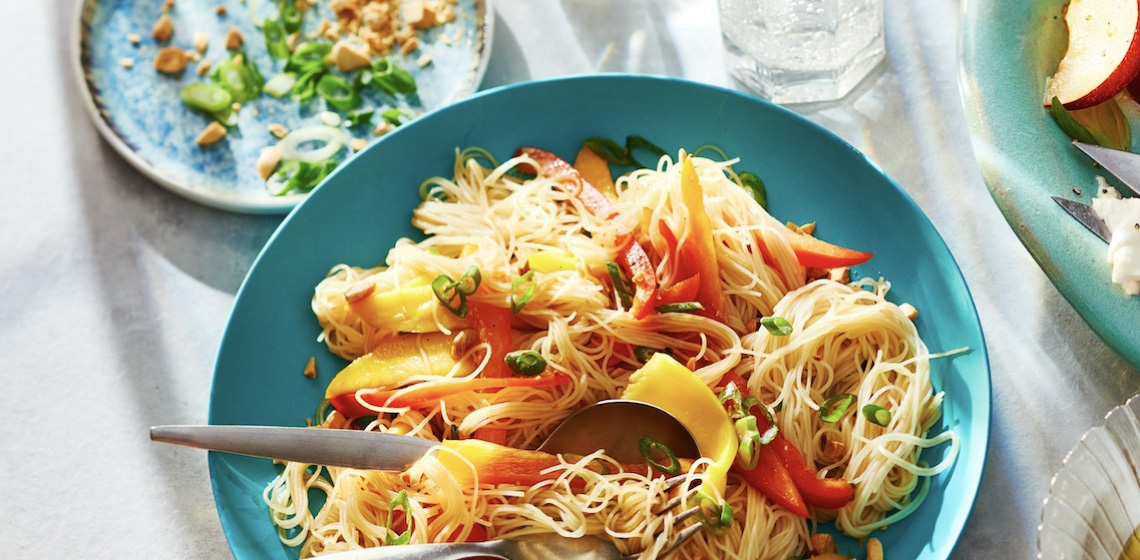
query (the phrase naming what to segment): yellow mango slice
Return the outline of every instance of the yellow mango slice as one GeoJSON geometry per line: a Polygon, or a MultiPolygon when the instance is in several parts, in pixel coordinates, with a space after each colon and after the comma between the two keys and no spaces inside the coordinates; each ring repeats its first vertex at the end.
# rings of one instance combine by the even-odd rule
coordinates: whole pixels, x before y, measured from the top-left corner
{"type": "Polygon", "coordinates": [[[630,382],[620,398],[653,404],[673,414],[692,434],[703,456],[710,458],[713,462],[706,471],[707,482],[717,489],[717,495],[724,496],[728,470],[735,460],[739,444],[735,429],[728,414],[713,391],[702,382],[694,373],[665,353],[659,352],[653,355],[644,366],[631,375],[630,382]]]}
{"type": "Polygon", "coordinates": [[[436,317],[445,328],[453,329],[463,325],[462,321],[452,313],[441,307],[429,285],[419,285],[387,291],[375,290],[366,296],[350,302],[348,307],[366,323],[387,333],[418,333],[439,332],[436,317]]]}
{"type": "MultiPolygon", "coordinates": [[[[452,355],[452,336],[437,333],[401,335],[384,342],[371,352],[356,359],[338,373],[330,383],[326,390],[325,398],[371,388],[391,388],[399,386],[409,377],[415,375],[428,375],[441,376],[446,374],[458,363],[452,355]]],[[[460,369],[459,375],[467,375],[475,368],[466,362],[460,369]]]]}
{"type": "Polygon", "coordinates": [[[575,256],[565,251],[559,250],[544,250],[533,253],[527,256],[528,267],[532,270],[542,273],[549,273],[559,271],[571,271],[576,270],[579,261],[575,256]]]}

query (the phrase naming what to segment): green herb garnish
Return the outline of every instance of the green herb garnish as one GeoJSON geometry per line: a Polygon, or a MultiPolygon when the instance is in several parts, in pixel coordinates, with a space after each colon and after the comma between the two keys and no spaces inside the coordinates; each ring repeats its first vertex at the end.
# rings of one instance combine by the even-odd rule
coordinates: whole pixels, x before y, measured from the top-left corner
{"type": "Polygon", "coordinates": [[[856,400],[856,396],[849,393],[841,393],[830,397],[823,402],[818,411],[820,419],[826,423],[835,423],[845,415],[849,408],[856,400]]]}
{"type": "Polygon", "coordinates": [[[541,354],[532,350],[519,350],[508,353],[505,357],[505,361],[512,371],[520,375],[527,377],[533,377],[542,373],[547,368],[547,363],[541,354]]]}
{"type": "Polygon", "coordinates": [[[671,476],[675,476],[681,474],[681,466],[679,460],[669,447],[648,437],[642,437],[639,441],[639,452],[648,463],[652,467],[665,474],[671,476]],[[655,455],[659,457],[663,455],[668,458],[670,464],[664,465],[655,459],[655,455]]]}

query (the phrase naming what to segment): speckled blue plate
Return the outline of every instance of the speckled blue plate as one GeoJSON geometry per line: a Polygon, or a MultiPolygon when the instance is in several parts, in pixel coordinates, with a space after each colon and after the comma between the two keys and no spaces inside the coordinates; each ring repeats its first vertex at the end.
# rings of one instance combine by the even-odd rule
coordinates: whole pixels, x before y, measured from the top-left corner
{"type": "MultiPolygon", "coordinates": [[[[309,307],[314,287],[338,262],[369,266],[381,262],[398,237],[419,237],[410,221],[422,181],[434,175],[451,175],[456,147],[479,146],[504,159],[518,147],[531,144],[571,157],[588,136],[617,138],[636,133],[671,151],[713,143],[742,160],[741,167],[758,173],[767,186],[771,212],[781,220],[818,222],[821,238],[876,253],[873,259],[855,270],[862,275],[885,275],[892,283],[891,298],[912,303],[922,312],[916,326],[933,352],[968,347],[969,353],[932,362],[933,383],[946,394],[943,418],[934,430],[953,429],[961,438],[960,454],[953,468],[932,479],[929,497],[913,515],[880,533],[888,558],[933,560],[948,558],[969,515],[982,473],[990,421],[990,376],[984,341],[975,308],[959,269],[941,237],[911,199],[863,155],[820,127],[784,109],[742,93],[674,79],[640,76],[602,75],[522,84],[488,91],[428,115],[383,138],[338,170],[286,219],[262,251],[240,289],[219,350],[210,400],[209,422],[219,424],[303,425],[323,396],[324,387],[344,364],[316,340],[320,329],[309,307]],[[318,378],[310,380],[300,373],[311,356],[317,357],[318,378]]],[[[297,552],[280,544],[260,495],[277,470],[269,460],[212,454],[209,461],[217,505],[224,531],[237,558],[296,558],[297,552]]],[[[946,451],[945,446],[928,450],[923,457],[934,465],[946,451]]],[[[845,550],[854,552],[857,545],[845,540],[845,550]]]]}
{"type": "MultiPolygon", "coordinates": [[[[1070,217],[1050,197],[1054,195],[1089,203],[1096,193],[1095,178],[1098,174],[1090,159],[1071,146],[1069,137],[1059,129],[1041,105],[1045,79],[1052,74],[1065,51],[1067,32],[1060,10],[1066,0],[966,0],[960,41],[961,69],[959,79],[974,149],[990,193],[1018,237],[1059,291],[1102,339],[1136,367],[1140,367],[1140,299],[1127,296],[1120,287],[1111,283],[1105,244],[1070,217]]],[[[1139,130],[1133,114],[1133,131],[1139,130]]],[[[1135,108],[1126,107],[1126,112],[1135,113],[1135,108]]]]}
{"type": "MultiPolygon", "coordinates": [[[[245,38],[244,52],[254,60],[267,80],[281,71],[285,62],[268,57],[262,33],[255,24],[277,14],[273,0],[178,0],[170,14],[176,28],[172,40],[160,43],[151,38],[151,28],[162,12],[160,0],[79,0],[75,58],[81,90],[86,92],[87,110],[101,134],[126,160],[160,185],[197,202],[227,210],[252,213],[287,213],[307,195],[270,196],[254,165],[261,149],[278,141],[266,128],[274,122],[291,129],[319,123],[317,116],[325,107],[319,98],[304,107],[286,97],[280,100],[266,94],[246,103],[239,113],[239,122],[220,143],[200,148],[194,140],[210,119],[187,108],[178,98],[179,90],[188,83],[204,79],[195,74],[195,61],[178,77],[156,73],[152,62],[158,49],[168,45],[192,50],[192,34],[199,29],[212,39],[203,58],[216,64],[231,55],[223,46],[224,33],[235,26],[245,38]],[[127,40],[130,33],[142,38],[136,46],[127,40]],[[217,6],[225,6],[225,16],[215,13],[217,6]],[[121,64],[124,59],[134,62],[130,69],[121,64]]],[[[446,105],[472,93],[481,81],[490,51],[493,17],[490,0],[458,0],[455,20],[420,33],[421,47],[408,55],[393,55],[393,59],[407,68],[417,80],[418,92],[412,96],[389,97],[367,87],[364,107],[400,107],[418,115],[446,105]],[[416,62],[427,53],[433,62],[421,69],[416,62]]],[[[318,21],[314,14],[306,14],[303,32],[315,31],[318,21]]],[[[354,136],[374,140],[370,126],[352,130],[354,136]]],[[[352,156],[347,146],[336,157],[343,160],[352,156]]],[[[379,110],[373,121],[380,122],[379,110]]]]}

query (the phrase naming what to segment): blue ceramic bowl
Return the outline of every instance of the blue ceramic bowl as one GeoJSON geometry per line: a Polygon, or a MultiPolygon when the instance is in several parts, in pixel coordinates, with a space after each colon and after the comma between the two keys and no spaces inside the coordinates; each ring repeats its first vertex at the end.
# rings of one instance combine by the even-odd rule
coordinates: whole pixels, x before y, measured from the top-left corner
{"type": "MultiPolygon", "coordinates": [[[[571,156],[590,135],[619,138],[638,133],[670,151],[715,143],[763,178],[768,190],[770,211],[781,220],[818,222],[821,238],[876,252],[875,258],[855,271],[862,276],[883,275],[892,280],[892,298],[920,308],[919,331],[933,352],[969,346],[970,353],[933,363],[933,383],[946,393],[943,418],[935,430],[954,429],[963,443],[954,467],[934,478],[927,501],[912,516],[879,534],[889,558],[947,559],[971,509],[982,471],[990,421],[990,376],[982,332],[966,284],[943,240],[910,198],[863,155],[823,129],[786,110],[741,93],[673,79],[640,76],[602,75],[523,84],[488,91],[426,116],[384,138],[335,173],[286,219],[258,258],[240,290],[217,359],[208,421],[218,424],[301,425],[311,414],[331,376],[345,364],[315,340],[320,330],[309,306],[314,287],[338,262],[371,266],[381,261],[398,237],[419,235],[410,225],[411,211],[420,201],[417,188],[426,177],[450,174],[456,147],[480,146],[504,158],[524,144],[571,156]],[[316,356],[320,378],[312,381],[299,373],[310,356],[316,356]]],[[[296,558],[296,551],[280,545],[260,493],[277,472],[271,461],[213,454],[209,461],[221,523],[237,558],[296,558]]],[[[945,447],[928,450],[923,458],[936,464],[945,447]]]]}

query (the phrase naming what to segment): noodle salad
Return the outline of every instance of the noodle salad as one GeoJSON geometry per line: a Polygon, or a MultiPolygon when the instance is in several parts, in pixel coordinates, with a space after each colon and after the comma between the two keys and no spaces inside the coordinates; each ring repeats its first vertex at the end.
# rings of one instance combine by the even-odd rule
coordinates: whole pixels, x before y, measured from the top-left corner
{"type": "Polygon", "coordinates": [[[281,540],[305,557],[365,547],[502,538],[545,532],[610,539],[623,553],[657,559],[674,530],[674,512],[658,508],[676,494],[700,509],[701,530],[670,556],[676,558],[784,559],[811,555],[843,559],[814,528],[831,520],[839,531],[862,540],[909,515],[923,501],[929,478],[951,467],[960,443],[954,432],[929,433],[941,415],[942,396],[930,383],[930,353],[916,331],[914,307],[888,302],[885,279],[850,279],[847,269],[873,256],[814,238],[814,225],[782,224],[763,208],[762,186],[732,168],[736,161],[681,152],[613,179],[610,162],[587,143],[572,164],[539,148],[522,148],[503,163],[479,148],[457,151],[452,177],[428,178],[411,222],[426,235],[422,241],[398,240],[380,267],[336,266],[317,287],[311,303],[329,350],[351,362],[330,382],[314,423],[316,428],[373,430],[438,441],[439,449],[400,474],[288,462],[263,493],[281,540]],[[643,464],[621,464],[601,450],[584,456],[534,451],[558,423],[587,404],[615,397],[643,401],[672,412],[694,434],[702,457],[677,457],[657,442],[642,440],[643,464]],[[924,449],[944,444],[948,447],[940,463],[928,466],[918,458],[924,449]],[[678,473],[688,482],[670,493],[664,481],[678,473]],[[309,504],[313,491],[323,494],[323,505],[309,504]]]}

